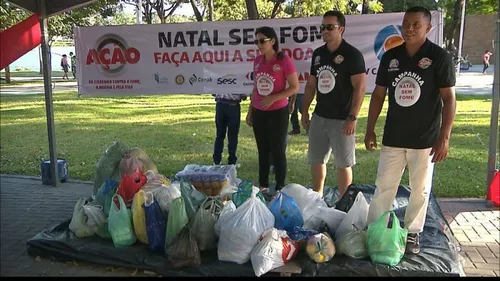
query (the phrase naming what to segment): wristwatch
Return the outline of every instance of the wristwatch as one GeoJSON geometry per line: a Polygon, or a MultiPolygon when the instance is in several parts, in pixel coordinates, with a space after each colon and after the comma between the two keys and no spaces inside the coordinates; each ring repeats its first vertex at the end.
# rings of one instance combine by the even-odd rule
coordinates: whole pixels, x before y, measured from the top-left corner
{"type": "Polygon", "coordinates": [[[349,114],[348,117],[349,120],[353,121],[357,120],[356,116],[355,116],[351,114],[349,114]]]}

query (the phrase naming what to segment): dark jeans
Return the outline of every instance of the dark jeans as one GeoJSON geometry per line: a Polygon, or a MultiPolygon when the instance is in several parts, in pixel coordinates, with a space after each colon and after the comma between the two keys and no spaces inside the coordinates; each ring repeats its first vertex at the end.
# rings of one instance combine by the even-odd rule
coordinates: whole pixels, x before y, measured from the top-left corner
{"type": "Polygon", "coordinates": [[[489,67],[489,63],[483,63],[483,74],[489,67]]]}
{"type": "Polygon", "coordinates": [[[216,139],[214,145],[213,162],[217,165],[221,163],[225,137],[227,131],[228,141],[228,165],[236,164],[237,160],[236,152],[238,143],[238,137],[240,126],[241,110],[240,103],[238,102],[229,103],[217,102],[216,107],[215,124],[216,122],[216,139]]]}
{"type": "Polygon", "coordinates": [[[272,157],[275,170],[276,190],[280,190],[285,184],[287,169],[286,150],[287,134],[289,119],[289,113],[288,106],[283,107],[285,108],[271,111],[262,111],[252,108],[252,126],[257,144],[259,160],[259,186],[264,187],[269,187],[270,157],[272,157]]]}
{"type": "Polygon", "coordinates": [[[304,94],[297,94],[295,104],[294,110],[291,114],[290,119],[292,126],[292,130],[296,132],[300,132],[300,123],[298,117],[298,112],[300,112],[302,106],[304,94]]]}

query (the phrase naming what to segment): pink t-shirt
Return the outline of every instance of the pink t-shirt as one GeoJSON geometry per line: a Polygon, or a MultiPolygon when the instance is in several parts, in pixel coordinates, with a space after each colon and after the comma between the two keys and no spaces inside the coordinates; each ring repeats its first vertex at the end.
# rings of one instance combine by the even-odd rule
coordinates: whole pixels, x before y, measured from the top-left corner
{"type": "Polygon", "coordinates": [[[265,109],[261,106],[261,100],[266,96],[276,94],[284,91],[287,87],[287,76],[297,71],[296,68],[291,58],[286,55],[279,61],[276,57],[270,61],[264,62],[264,55],[259,55],[254,61],[254,80],[256,84],[256,89],[252,94],[251,102],[253,107],[259,110],[266,111],[270,111],[280,109],[288,105],[288,99],[286,98],[276,101],[269,107],[265,109]]]}

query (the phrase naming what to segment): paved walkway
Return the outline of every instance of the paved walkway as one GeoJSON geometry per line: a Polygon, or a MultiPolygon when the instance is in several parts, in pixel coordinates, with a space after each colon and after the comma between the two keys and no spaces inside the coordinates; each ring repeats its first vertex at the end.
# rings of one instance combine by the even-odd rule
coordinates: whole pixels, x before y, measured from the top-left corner
{"type": "MultiPolygon", "coordinates": [[[[40,178],[20,176],[0,175],[0,216],[1,220],[0,239],[0,276],[7,276],[151,276],[156,274],[148,272],[86,264],[79,262],[70,262],[64,263],[28,256],[26,252],[26,241],[41,231],[49,228],[71,217],[74,205],[79,197],[91,195],[93,186],[91,183],[74,181],[62,184],[57,187],[42,185],[40,178]]],[[[457,239],[462,245],[464,261],[464,270],[467,276],[500,276],[499,249],[500,211],[486,208],[484,200],[472,199],[441,199],[440,205],[457,239]]]]}

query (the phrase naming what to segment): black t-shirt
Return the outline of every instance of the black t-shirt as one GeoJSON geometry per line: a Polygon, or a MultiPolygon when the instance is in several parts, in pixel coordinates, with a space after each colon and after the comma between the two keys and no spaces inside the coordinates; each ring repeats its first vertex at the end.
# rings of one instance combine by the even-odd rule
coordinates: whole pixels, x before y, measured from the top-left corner
{"type": "Polygon", "coordinates": [[[451,56],[442,48],[427,39],[420,49],[412,58],[408,55],[404,44],[389,50],[382,56],[376,79],[376,85],[388,88],[389,103],[382,144],[387,146],[416,149],[423,149],[432,147],[439,134],[441,122],[442,104],[439,89],[454,86],[456,81],[454,68],[451,56]]]}
{"type": "Polygon", "coordinates": [[[362,73],[366,71],[364,58],[361,52],[344,40],[334,52],[330,52],[327,48],[326,44],[316,49],[313,53],[310,74],[317,78],[316,92],[317,90],[316,99],[317,103],[315,108],[314,113],[324,118],[345,120],[350,112],[353,96],[354,88],[351,81],[351,76],[362,73]]]}

